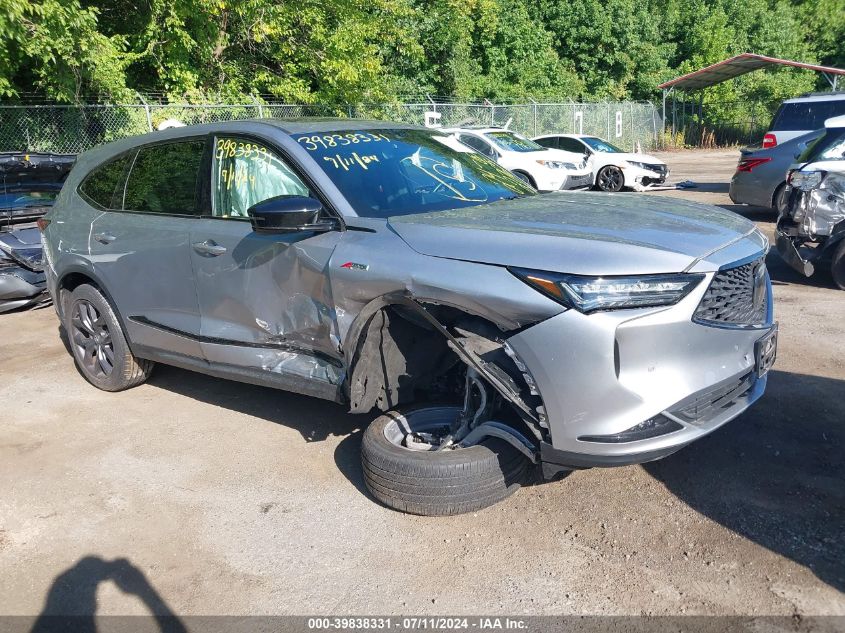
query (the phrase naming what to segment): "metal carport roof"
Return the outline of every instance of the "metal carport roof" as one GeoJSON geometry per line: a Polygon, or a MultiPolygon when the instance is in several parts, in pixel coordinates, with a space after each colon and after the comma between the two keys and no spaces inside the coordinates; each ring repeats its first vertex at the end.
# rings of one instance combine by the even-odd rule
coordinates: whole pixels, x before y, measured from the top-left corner
{"type": "Polygon", "coordinates": [[[681,76],[661,84],[658,88],[665,90],[671,88],[690,91],[705,88],[756,70],[773,66],[781,65],[816,71],[824,74],[835,91],[838,75],[845,75],[845,69],[841,69],[748,53],[743,53],[717,63],[681,76]]]}

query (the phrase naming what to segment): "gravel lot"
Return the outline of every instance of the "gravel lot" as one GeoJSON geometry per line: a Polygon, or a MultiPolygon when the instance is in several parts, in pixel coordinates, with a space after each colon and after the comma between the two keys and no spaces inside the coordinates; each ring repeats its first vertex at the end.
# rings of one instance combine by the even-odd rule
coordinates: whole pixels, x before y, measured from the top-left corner
{"type": "MultiPolygon", "coordinates": [[[[658,463],[578,472],[559,482],[525,487],[504,503],[479,513],[450,518],[426,518],[404,515],[378,506],[364,490],[358,458],[361,430],[369,419],[347,415],[341,407],[316,400],[159,366],[148,384],[116,395],[95,390],[78,375],[58,336],[56,316],[51,308],[0,316],[0,398],[4,418],[0,434],[0,608],[2,614],[68,613],[137,614],[167,607],[179,614],[748,614],[845,614],[845,296],[826,279],[808,281],[793,273],[772,253],[769,258],[781,328],[779,358],[764,399],[747,413],[709,437],[658,463]],[[148,582],[153,591],[132,590],[148,582]]],[[[769,211],[731,206],[726,193],[737,152],[665,153],[674,181],[689,178],[700,183],[699,189],[662,193],[721,205],[753,219],[771,238],[774,219],[769,211]]]]}

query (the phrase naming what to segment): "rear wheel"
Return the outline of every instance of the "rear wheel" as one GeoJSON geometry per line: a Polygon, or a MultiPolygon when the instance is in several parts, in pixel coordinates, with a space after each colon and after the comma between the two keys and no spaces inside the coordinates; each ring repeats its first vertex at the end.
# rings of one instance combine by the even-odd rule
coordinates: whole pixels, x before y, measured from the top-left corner
{"type": "Polygon", "coordinates": [[[845,290],[845,239],[843,239],[838,246],[832,258],[831,271],[834,282],[839,289],[845,290]]]}
{"type": "Polygon", "coordinates": [[[773,195],[773,209],[780,215],[784,214],[786,210],[788,201],[788,195],[786,189],[786,182],[780,184],[773,195]]]}
{"type": "Polygon", "coordinates": [[[597,175],[596,184],[600,190],[608,192],[618,192],[624,187],[624,175],[619,167],[613,165],[609,165],[602,168],[597,175]]]}
{"type": "Polygon", "coordinates": [[[379,501],[394,509],[419,515],[452,515],[479,510],[504,499],[519,488],[526,475],[529,462],[518,450],[503,440],[491,438],[473,446],[437,449],[462,409],[451,406],[423,406],[388,412],[375,420],[365,431],[362,442],[362,465],[367,488],[379,501]]]}
{"type": "Polygon", "coordinates": [[[77,287],[71,294],[64,311],[64,325],[70,347],[78,369],[85,379],[93,385],[105,391],[119,391],[133,387],[145,381],[151,372],[154,365],[152,361],[137,358],[132,354],[115,313],[101,292],[91,285],[84,284],[77,287]]]}

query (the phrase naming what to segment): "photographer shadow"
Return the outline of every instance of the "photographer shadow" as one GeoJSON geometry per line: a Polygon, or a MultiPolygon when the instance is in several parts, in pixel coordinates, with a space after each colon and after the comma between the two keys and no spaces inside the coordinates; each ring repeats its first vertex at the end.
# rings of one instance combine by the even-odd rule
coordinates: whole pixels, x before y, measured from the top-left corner
{"type": "Polygon", "coordinates": [[[187,629],[161,596],[151,585],[141,570],[123,558],[108,561],[96,556],[86,556],[55,578],[46,597],[44,607],[34,623],[30,633],[72,632],[77,633],[96,633],[97,589],[101,583],[112,581],[125,594],[135,596],[143,602],[161,633],[187,633],[187,629]]]}

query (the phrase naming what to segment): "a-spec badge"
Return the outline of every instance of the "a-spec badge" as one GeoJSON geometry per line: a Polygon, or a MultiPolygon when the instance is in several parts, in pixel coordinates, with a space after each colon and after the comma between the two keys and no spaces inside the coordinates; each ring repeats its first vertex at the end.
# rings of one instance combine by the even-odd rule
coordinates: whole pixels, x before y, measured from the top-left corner
{"type": "Polygon", "coordinates": [[[369,269],[369,265],[353,262],[347,262],[339,266],[344,269],[366,271],[369,269]]]}

